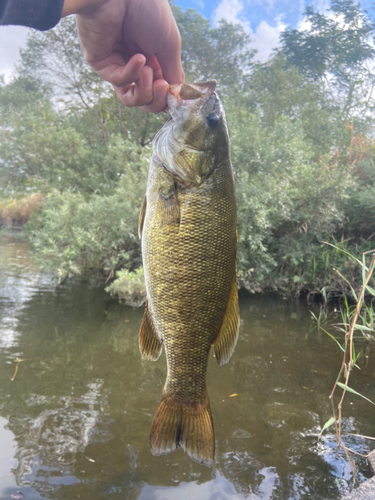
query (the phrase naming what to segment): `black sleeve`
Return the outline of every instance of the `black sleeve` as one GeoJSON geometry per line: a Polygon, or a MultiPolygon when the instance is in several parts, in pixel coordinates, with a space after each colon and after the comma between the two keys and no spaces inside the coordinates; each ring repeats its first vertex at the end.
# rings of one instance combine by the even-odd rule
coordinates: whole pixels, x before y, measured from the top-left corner
{"type": "Polygon", "coordinates": [[[64,0],[0,0],[0,25],[20,25],[34,28],[41,31],[47,30],[55,26],[60,20],[64,0]]]}

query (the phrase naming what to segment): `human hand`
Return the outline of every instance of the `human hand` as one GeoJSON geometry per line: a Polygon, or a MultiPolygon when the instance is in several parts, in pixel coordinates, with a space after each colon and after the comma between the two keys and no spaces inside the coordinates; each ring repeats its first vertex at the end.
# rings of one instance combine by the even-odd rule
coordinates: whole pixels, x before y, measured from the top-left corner
{"type": "Polygon", "coordinates": [[[181,63],[181,41],[177,26],[167,0],[65,0],[62,15],[76,14],[77,27],[83,55],[95,72],[101,77],[112,84],[116,93],[124,105],[129,107],[138,106],[149,112],[157,113],[165,109],[169,85],[184,82],[184,76],[181,63]]]}

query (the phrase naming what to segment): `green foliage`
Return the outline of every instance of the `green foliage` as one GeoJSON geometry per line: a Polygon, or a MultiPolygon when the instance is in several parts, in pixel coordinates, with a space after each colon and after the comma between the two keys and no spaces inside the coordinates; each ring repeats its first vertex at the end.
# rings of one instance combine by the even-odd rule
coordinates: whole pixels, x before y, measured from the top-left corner
{"type": "Polygon", "coordinates": [[[141,264],[140,243],[137,230],[139,213],[145,190],[147,171],[147,163],[143,162],[139,170],[131,164],[124,165],[124,176],[112,195],[100,196],[96,194],[86,197],[80,193],[52,191],[45,199],[43,210],[37,213],[27,227],[27,232],[34,245],[37,257],[43,267],[50,270],[56,270],[60,279],[79,274],[103,272],[109,280],[113,278],[117,269],[122,268],[135,269],[141,264]]]}
{"type": "Polygon", "coordinates": [[[361,239],[372,240],[375,234],[375,220],[374,216],[375,210],[375,144],[373,140],[364,141],[361,137],[361,150],[353,155],[350,151],[350,158],[352,166],[352,174],[355,181],[351,195],[344,205],[344,209],[348,219],[347,233],[356,236],[356,240],[361,239]]]}
{"type": "Polygon", "coordinates": [[[315,157],[317,158],[330,152],[333,144],[342,135],[342,122],[338,118],[338,113],[331,100],[321,89],[317,83],[305,78],[295,66],[287,66],[285,57],[281,52],[266,63],[256,65],[249,82],[247,105],[252,111],[256,111],[260,114],[262,127],[273,128],[278,120],[286,117],[293,122],[299,129],[299,134],[304,134],[304,141],[311,145],[315,150],[315,157]]]}
{"type": "Polygon", "coordinates": [[[305,29],[297,30],[286,29],[281,36],[282,46],[281,50],[286,57],[288,65],[294,66],[309,79],[320,82],[324,89],[339,106],[345,119],[352,113],[360,114],[373,107],[374,102],[371,94],[374,83],[374,77],[368,64],[375,56],[372,40],[374,35],[374,26],[367,12],[361,9],[361,5],[353,0],[333,0],[331,4],[331,11],[330,15],[315,12],[313,7],[307,7],[305,29]],[[369,96],[368,91],[364,92],[365,87],[372,90],[369,96]]]}
{"type": "Polygon", "coordinates": [[[187,81],[205,81],[215,79],[218,83],[221,95],[224,99],[228,97],[233,98],[234,93],[243,91],[247,81],[249,73],[252,67],[252,60],[255,52],[248,48],[249,38],[244,32],[240,25],[233,25],[221,20],[219,27],[211,28],[208,20],[197,14],[195,10],[187,9],[184,13],[180,7],[171,5],[180,30],[182,41],[182,61],[187,81]]]}
{"type": "Polygon", "coordinates": [[[52,102],[37,90],[37,81],[30,82],[23,77],[0,89],[0,155],[0,187],[5,193],[30,189],[46,192],[52,187],[62,191],[67,189],[87,194],[95,193],[107,195],[111,193],[124,174],[125,165],[131,163],[136,170],[144,154],[144,149],[114,133],[105,143],[93,141],[91,130],[78,131],[73,120],[63,115],[53,107],[52,102]]]}
{"type": "MultiPolygon", "coordinates": [[[[352,180],[345,165],[331,165],[323,158],[320,162],[314,161],[314,150],[304,137],[303,132],[293,121],[285,118],[278,120],[272,128],[263,129],[260,125],[261,119],[257,115],[243,112],[236,115],[236,122],[231,124],[232,140],[232,157],[236,172],[239,227],[239,261],[240,283],[250,290],[262,290],[265,286],[273,288],[285,288],[291,277],[303,275],[310,260],[319,255],[321,248],[320,241],[338,230],[342,225],[344,216],[337,203],[347,196],[352,180]]],[[[298,286],[302,285],[299,279],[298,286]]]]}
{"type": "Polygon", "coordinates": [[[141,306],[146,300],[146,292],[145,288],[143,267],[139,267],[135,272],[129,272],[127,269],[123,269],[117,272],[115,281],[105,289],[112,295],[116,296],[130,306],[137,307],[141,306]]]}

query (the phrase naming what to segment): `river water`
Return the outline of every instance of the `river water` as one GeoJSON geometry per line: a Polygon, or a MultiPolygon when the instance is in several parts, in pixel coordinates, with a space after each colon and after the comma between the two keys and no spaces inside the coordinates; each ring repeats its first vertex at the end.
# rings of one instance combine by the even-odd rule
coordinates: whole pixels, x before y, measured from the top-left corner
{"type": "MultiPolygon", "coordinates": [[[[58,287],[53,277],[39,272],[29,253],[27,246],[18,235],[6,234],[0,241],[0,499],[9,499],[23,496],[27,499],[94,500],[104,499],[177,500],[239,500],[336,499],[352,488],[353,474],[344,454],[337,451],[332,428],[318,441],[318,435],[323,425],[332,415],[328,397],[341,363],[340,352],[332,340],[319,334],[306,305],[270,297],[243,296],[240,301],[241,325],[239,341],[232,359],[226,366],[218,367],[212,357],[209,364],[208,383],[216,435],[216,465],[210,469],[191,462],[180,449],[168,456],[152,457],[148,445],[148,435],[153,414],[165,380],[166,371],[164,355],[156,362],[141,361],[137,337],[143,311],[119,304],[102,291],[82,283],[58,287]]],[[[375,434],[375,407],[355,395],[347,395],[344,407],[344,428],[347,433],[375,434]]],[[[353,388],[375,401],[375,364],[371,357],[371,346],[364,345],[361,368],[353,378],[353,388]]],[[[345,442],[360,453],[367,453],[371,448],[371,441],[348,436],[345,442]]],[[[369,476],[365,460],[359,457],[355,462],[359,480],[369,476]]]]}

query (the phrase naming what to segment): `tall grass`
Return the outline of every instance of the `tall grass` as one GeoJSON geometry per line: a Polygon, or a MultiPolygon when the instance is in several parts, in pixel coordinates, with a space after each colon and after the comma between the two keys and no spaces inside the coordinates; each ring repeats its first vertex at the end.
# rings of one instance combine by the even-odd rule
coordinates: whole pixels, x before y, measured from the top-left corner
{"type": "MultiPolygon", "coordinates": [[[[320,329],[326,333],[338,346],[342,353],[342,363],[329,398],[332,403],[333,416],[324,424],[321,433],[333,424],[335,425],[337,443],[340,448],[344,450],[348,457],[350,453],[359,454],[350,449],[342,441],[342,414],[343,404],[347,391],[375,405],[370,399],[351,388],[350,379],[354,368],[359,368],[357,362],[360,356],[360,350],[355,348],[355,334],[370,341],[375,341],[375,313],[374,309],[375,289],[372,282],[375,268],[375,249],[362,254],[362,260],[357,258],[345,250],[339,249],[352,259],[360,269],[362,279],[362,283],[359,290],[355,289],[351,283],[339,270],[335,269],[337,274],[346,284],[351,293],[353,303],[345,296],[340,308],[342,322],[332,326],[344,336],[341,342],[325,328],[325,324],[321,317],[312,314],[320,329]],[[334,402],[334,397],[339,389],[342,389],[336,409],[334,402]]],[[[339,248],[330,244],[332,247],[339,248]]]]}

